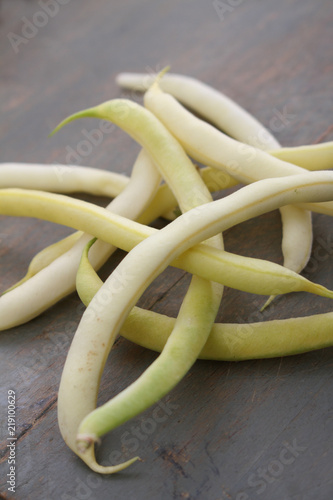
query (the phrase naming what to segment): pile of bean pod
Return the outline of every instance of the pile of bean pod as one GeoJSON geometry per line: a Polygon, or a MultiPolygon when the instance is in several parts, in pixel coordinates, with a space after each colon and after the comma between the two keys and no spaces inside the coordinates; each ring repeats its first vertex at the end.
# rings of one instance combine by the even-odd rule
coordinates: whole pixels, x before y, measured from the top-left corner
{"type": "Polygon", "coordinates": [[[94,168],[63,165],[61,180],[55,166],[7,163],[0,166],[0,213],[4,215],[36,217],[71,227],[77,232],[39,252],[31,262],[25,277],[2,295],[0,302],[0,328],[4,330],[29,321],[76,289],[86,307],[68,352],[60,383],[58,398],[58,418],[60,431],[67,445],[94,471],[104,473],[119,472],[139,457],[117,465],[101,466],[95,459],[95,445],[103,435],[148,408],[168,393],[186,374],[197,358],[221,360],[239,360],[289,355],[333,345],[333,313],[242,325],[242,339],[233,343],[239,324],[215,324],[225,286],[269,297],[265,306],[277,295],[297,291],[305,291],[333,299],[333,292],[300,276],[310,257],[312,242],[311,211],[333,215],[333,172],[326,171],[332,167],[333,142],[284,149],[266,128],[247,112],[220,92],[193,78],[163,72],[158,75],[120,74],[117,80],[120,87],[144,91],[144,105],[125,98],[114,99],[75,114],[64,120],[53,133],[69,122],[84,117],[109,120],[129,134],[141,147],[130,177],[94,168]],[[281,212],[283,265],[226,252],[223,246],[223,231],[241,222],[278,208],[281,212]],[[100,380],[107,357],[118,334],[161,354],[138,379],[104,405],[96,408],[100,380]],[[192,278],[176,319],[137,307],[136,303],[146,288],[169,265],[188,271],[192,278]],[[103,284],[96,272],[118,247],[128,253],[103,284]],[[89,193],[111,197],[113,201],[105,208],[71,197],[74,192],[89,193]],[[211,193],[239,184],[243,186],[214,201],[211,193]],[[148,225],[159,217],[164,217],[168,223],[160,231],[148,225]],[[205,165],[199,169],[193,162],[205,165]]]}

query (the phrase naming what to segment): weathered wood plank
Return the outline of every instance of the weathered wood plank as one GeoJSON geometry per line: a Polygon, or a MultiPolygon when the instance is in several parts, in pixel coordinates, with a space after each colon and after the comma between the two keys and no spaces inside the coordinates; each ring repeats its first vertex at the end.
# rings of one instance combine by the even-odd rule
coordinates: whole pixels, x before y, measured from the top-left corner
{"type": "MultiPolygon", "coordinates": [[[[67,448],[59,435],[56,418],[56,397],[65,356],[83,309],[76,294],[72,295],[26,325],[0,334],[1,498],[62,500],[88,498],[244,500],[261,496],[271,500],[331,498],[333,492],[332,473],[333,400],[332,349],[281,359],[232,363],[200,361],[163,401],[106,437],[98,454],[102,463],[139,453],[143,460],[117,476],[102,478],[89,471],[67,448]],[[8,458],[6,414],[8,389],[17,391],[17,492],[11,495],[7,488],[8,458]]],[[[129,174],[139,147],[118,128],[104,135],[101,145],[82,146],[87,133],[99,126],[98,121],[84,120],[70,125],[50,139],[46,136],[67,114],[114,97],[130,95],[117,89],[114,78],[119,71],[153,71],[171,63],[172,70],[197,77],[224,91],[263,121],[286,146],[332,139],[332,35],[333,8],[331,0],[280,2],[252,0],[247,2],[153,1],[117,3],[104,0],[95,3],[50,1],[54,16],[41,7],[42,1],[3,0],[1,7],[0,109],[1,161],[60,162],[87,164],[129,174]]],[[[69,229],[30,219],[0,218],[1,292],[22,276],[30,259],[38,250],[69,233],[69,229]]],[[[239,322],[310,314],[331,310],[331,301],[299,293],[277,300],[264,314],[257,313],[265,298],[226,289],[218,321],[239,322]]],[[[225,243],[228,250],[281,262],[281,223],[277,210],[225,232],[225,243]]],[[[108,361],[102,382],[100,403],[129,385],[157,356],[120,338],[108,361]]],[[[139,301],[142,306],[167,314],[176,315],[190,277],[179,270],[169,270],[155,282],[139,301]]],[[[329,217],[316,215],[314,219],[314,242],[312,258],[304,274],[311,279],[332,288],[332,222],[329,217]]],[[[105,279],[124,254],[118,251],[100,273],[105,279]]],[[[129,93],[141,103],[142,95],[129,93]]],[[[88,198],[104,205],[107,201],[88,198]]]]}

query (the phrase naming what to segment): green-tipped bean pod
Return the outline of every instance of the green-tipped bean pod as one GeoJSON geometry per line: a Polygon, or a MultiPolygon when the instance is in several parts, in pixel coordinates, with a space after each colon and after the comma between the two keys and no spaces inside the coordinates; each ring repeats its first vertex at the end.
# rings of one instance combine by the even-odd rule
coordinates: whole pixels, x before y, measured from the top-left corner
{"type": "MultiPolygon", "coordinates": [[[[190,156],[203,163],[222,170],[244,183],[254,182],[259,179],[284,175],[291,175],[304,172],[304,169],[278,159],[259,149],[249,145],[243,144],[227,136],[209,124],[198,118],[188,111],[172,96],[162,91],[159,86],[160,81],[156,80],[146,93],[144,98],[145,106],[155,114],[178,139],[190,156]]],[[[312,231],[311,214],[299,208],[295,210],[284,206],[281,211],[283,230],[282,250],[284,257],[284,265],[296,272],[300,272],[309,260],[312,244],[312,231]]],[[[248,120],[242,125],[250,132],[248,120]]]]}
{"type": "MultiPolygon", "coordinates": [[[[232,137],[239,141],[267,151],[274,156],[309,170],[324,170],[333,168],[333,141],[317,144],[292,147],[282,147],[268,129],[240,105],[218,90],[197,79],[183,75],[171,73],[166,73],[160,81],[160,86],[163,91],[173,96],[187,107],[232,137]]],[[[155,81],[158,75],[151,75],[140,73],[121,73],[116,78],[117,84],[126,89],[144,91],[148,90],[155,81]]]]}
{"type": "MultiPolygon", "coordinates": [[[[215,360],[232,361],[278,357],[292,355],[333,346],[333,313],[324,313],[310,316],[245,324],[235,323],[214,323],[210,335],[198,358],[215,360]]],[[[175,319],[168,316],[134,306],[121,329],[120,334],[125,338],[141,346],[158,352],[162,351],[174,327],[175,319]]],[[[91,265],[88,256],[89,246],[87,245],[82,255],[80,266],[81,270],[80,274],[81,278],[78,290],[81,300],[87,306],[101,287],[103,283],[91,265]]]]}
{"type": "MultiPolygon", "coordinates": [[[[90,451],[94,442],[105,433],[124,422],[131,413],[130,400],[124,408],[121,394],[98,409],[94,410],[100,379],[108,353],[128,314],[144,290],[162,270],[178,256],[196,244],[240,222],[286,204],[308,201],[323,201],[331,198],[333,194],[333,173],[321,172],[284,178],[266,179],[244,187],[226,198],[202,205],[183,214],[164,228],[140,243],[126,256],[93,298],[83,315],[69,351],[62,376],[59,393],[59,403],[63,408],[71,404],[76,414],[76,423],[90,405],[91,413],[86,415],[79,427],[78,444],[77,452],[90,465],[90,451]],[[72,386],[67,386],[70,379],[72,386]]],[[[67,429],[67,421],[60,424],[67,429]]],[[[161,384],[165,383],[162,372],[161,384]]]]}
{"type": "MultiPolygon", "coordinates": [[[[316,314],[310,316],[243,324],[237,323],[217,323],[213,325],[211,333],[199,356],[200,359],[205,359],[229,361],[236,361],[278,357],[298,354],[333,346],[333,312],[316,314]]],[[[120,332],[123,337],[139,345],[158,352],[162,351],[172,330],[175,319],[158,313],[134,307],[122,327],[120,332]]]]}
{"type": "MultiPolygon", "coordinates": [[[[26,216],[38,218],[81,230],[117,247],[129,252],[142,241],[158,231],[154,228],[134,222],[126,218],[121,217],[93,204],[62,195],[26,190],[12,189],[0,190],[0,214],[14,216],[26,216]]],[[[265,260],[247,257],[216,249],[208,245],[199,244],[191,248],[176,258],[171,264],[188,272],[246,292],[265,295],[269,295],[278,290],[282,293],[287,293],[293,291],[305,291],[331,298],[331,292],[320,285],[315,284],[303,277],[275,263],[265,260]]],[[[0,297],[0,328],[5,330],[14,319],[16,309],[11,307],[12,300],[7,300],[14,291],[0,297]]],[[[51,293],[49,280],[45,294],[51,293]]],[[[314,204],[315,209],[329,203],[314,204]]],[[[17,294],[23,288],[23,284],[15,290],[17,294]]],[[[17,302],[22,299],[21,295],[16,295],[17,302]]]]}
{"type": "MultiPolygon", "coordinates": [[[[162,78],[160,83],[162,90],[172,95],[186,106],[205,118],[232,137],[237,137],[239,141],[252,145],[254,141],[256,146],[266,150],[280,148],[279,144],[269,130],[262,125],[257,119],[234,101],[221,92],[202,82],[194,78],[178,74],[166,73],[162,78]]],[[[155,81],[158,75],[149,75],[129,73],[120,73],[116,79],[117,83],[122,87],[143,91],[148,90],[155,81]]]]}
{"type": "MultiPolygon", "coordinates": [[[[128,419],[143,411],[160,399],[174,387],[183,377],[195,362],[207,339],[218,312],[223,292],[223,286],[213,281],[209,281],[194,274],[182,303],[166,346],[161,354],[141,376],[135,383],[130,385],[121,395],[123,408],[132,408],[127,414],[128,419]],[[137,393],[134,399],[133,393],[137,393]]],[[[185,153],[174,145],[175,139],[169,137],[170,148],[163,154],[167,156],[168,162],[162,158],[156,162],[160,169],[162,175],[175,195],[182,212],[202,204],[213,201],[210,192],[199,173],[185,153]]],[[[223,243],[221,235],[215,235],[206,242],[216,248],[223,250],[223,243]]],[[[153,150],[153,145],[146,140],[149,150],[153,150]]],[[[107,334],[109,327],[108,323],[104,323],[107,334]]],[[[127,305],[123,303],[123,308],[127,311],[127,305]]],[[[85,440],[81,445],[85,451],[85,440]]],[[[69,373],[72,368],[68,367],[69,373]]],[[[107,303],[105,307],[110,307],[107,303]]],[[[99,293],[103,293],[102,289],[99,293]]]]}
{"type": "MultiPolygon", "coordinates": [[[[92,236],[89,231],[77,240],[75,244],[62,254],[63,245],[54,247],[47,251],[48,265],[43,265],[45,254],[37,257],[37,264],[41,268],[35,274],[33,264],[33,275],[18,286],[13,288],[0,298],[0,329],[4,330],[23,323],[35,317],[62,298],[75,290],[76,274],[83,249],[92,236]],[[54,252],[58,257],[53,260],[54,252]],[[17,309],[18,303],[22,305],[17,309]]],[[[136,218],[144,211],[154,196],[161,179],[154,166],[144,152],[140,152],[133,168],[131,181],[111,203],[107,208],[115,213],[121,213],[128,218],[136,218]],[[137,200],[134,204],[133,199],[137,200]]],[[[94,268],[99,269],[116,248],[101,240],[96,242],[91,252],[91,257],[94,268]]],[[[42,200],[35,197],[37,211],[38,207],[43,218],[45,212],[42,200]]],[[[17,191],[23,193],[17,197],[22,201],[28,190],[17,191]]],[[[52,194],[45,193],[46,198],[52,194]]],[[[64,201],[70,198],[63,197],[64,201]]],[[[39,196],[43,197],[42,191],[39,196]]],[[[69,226],[72,227],[68,218],[69,226]]]]}
{"type": "Polygon", "coordinates": [[[22,163],[0,163],[0,188],[14,187],[19,188],[31,189],[62,193],[85,193],[104,196],[113,197],[117,196],[126,186],[129,182],[129,178],[121,174],[104,170],[82,166],[76,166],[56,164],[51,165],[22,163]]]}

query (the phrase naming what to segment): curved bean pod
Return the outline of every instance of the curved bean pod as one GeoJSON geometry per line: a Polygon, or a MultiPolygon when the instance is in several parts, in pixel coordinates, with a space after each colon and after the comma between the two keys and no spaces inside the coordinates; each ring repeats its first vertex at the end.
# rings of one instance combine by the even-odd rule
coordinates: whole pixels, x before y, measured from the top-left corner
{"type": "MultiPolygon", "coordinates": [[[[75,290],[75,282],[77,270],[83,249],[92,236],[88,230],[88,234],[83,235],[69,250],[61,255],[32,277],[19,286],[14,288],[0,298],[0,330],[7,329],[30,320],[58,301],[62,298],[75,290]],[[18,310],[17,306],[18,300],[21,306],[18,310]]],[[[133,168],[132,176],[133,180],[111,203],[108,208],[114,212],[121,213],[130,218],[135,218],[143,211],[154,195],[161,178],[145,153],[141,152],[138,157],[133,168]],[[135,198],[137,203],[132,203],[135,198]]],[[[91,256],[94,267],[99,269],[116,248],[101,240],[94,245],[91,256]]],[[[29,190],[22,190],[19,196],[22,202],[29,190]]],[[[39,210],[44,213],[43,201],[40,200],[39,210]]],[[[44,194],[46,198],[52,194],[44,194]]],[[[65,196],[63,200],[69,200],[65,196]]],[[[35,201],[38,205],[37,197],[35,201]]],[[[68,221],[70,226],[70,217],[68,221]]]]}
{"type": "Polygon", "coordinates": [[[129,177],[114,172],[83,166],[60,165],[55,164],[51,165],[23,163],[0,163],[0,188],[14,187],[64,193],[85,193],[111,197],[115,197],[125,188],[129,181],[129,177]]]}
{"type": "Polygon", "coordinates": [[[89,304],[93,297],[101,287],[103,284],[102,280],[94,269],[89,260],[88,254],[91,247],[97,239],[93,238],[85,247],[82,253],[76,277],[76,290],[83,304],[87,306],[89,304]]]}
{"type": "MultiPolygon", "coordinates": [[[[200,115],[204,117],[237,140],[264,150],[287,161],[309,165],[310,151],[311,159],[315,159],[326,168],[328,160],[332,167],[332,159],[333,143],[328,146],[313,147],[297,148],[288,148],[280,153],[280,144],[268,130],[250,114],[235,102],[222,93],[196,79],[181,75],[166,73],[159,80],[159,84],[162,90],[170,94],[200,115]]],[[[284,258],[284,265],[296,272],[301,272],[309,260],[312,243],[312,227],[311,214],[299,208],[294,210],[289,207],[282,207],[281,214],[283,231],[282,246],[282,251],[284,258]]],[[[152,85],[156,92],[156,75],[148,75],[128,73],[121,73],[116,79],[119,86],[140,90],[148,90],[152,85]]],[[[173,112],[167,106],[165,112],[173,112]]],[[[274,298],[272,296],[264,307],[274,298]]]]}
{"type": "MultiPolygon", "coordinates": [[[[173,139],[167,132],[159,120],[167,127],[178,140],[188,154],[198,161],[223,171],[225,175],[229,175],[246,184],[264,178],[304,173],[304,169],[275,158],[261,150],[248,145],[242,144],[228,137],[210,125],[195,117],[170,95],[162,93],[156,81],[145,95],[145,104],[159,119],[153,119],[152,114],[144,113],[139,105],[125,99],[115,99],[72,115],[59,124],[53,133],[66,124],[80,117],[93,117],[103,119],[108,119],[125,130],[147,150],[157,165],[160,154],[160,150],[165,151],[167,142],[173,139]],[[142,127],[137,125],[139,116],[146,124],[142,127]]],[[[302,253],[298,252],[298,261],[295,256],[288,261],[302,263],[310,256],[308,250],[311,246],[312,240],[311,213],[303,215],[302,222],[306,227],[297,235],[302,235],[307,238],[300,246],[302,253]]],[[[282,248],[298,248],[293,245],[295,236],[294,217],[287,222],[288,237],[292,243],[282,248]]],[[[173,141],[173,151],[181,150],[180,145],[173,141]]],[[[199,191],[197,195],[199,200],[202,195],[199,191]]],[[[281,213],[284,214],[288,208],[284,208],[281,213]]],[[[298,264],[296,272],[301,270],[298,264]]]]}
{"type": "MultiPolygon", "coordinates": [[[[116,336],[130,311],[144,290],[163,269],[177,256],[195,244],[240,222],[282,205],[311,199],[314,201],[332,198],[333,192],[333,177],[328,171],[287,178],[266,179],[245,187],[224,199],[202,205],[183,214],[164,228],[140,243],[124,258],[117,268],[117,272],[111,274],[100,291],[95,295],[83,315],[67,357],[62,379],[64,381],[71,379],[80,397],[74,392],[64,388],[62,405],[72,404],[74,408],[79,409],[78,414],[82,416],[82,394],[85,394],[84,411],[90,406],[92,411],[82,421],[79,428],[79,453],[85,454],[86,449],[91,450],[93,444],[102,435],[127,419],[128,406],[124,408],[121,394],[98,409],[94,410],[100,379],[106,359],[116,336]],[[91,330],[95,331],[93,337],[89,334],[91,330]]],[[[63,386],[61,382],[59,396],[63,386]]]]}
{"type": "Polygon", "coordinates": [[[276,150],[270,150],[269,153],[274,156],[288,162],[293,163],[303,168],[311,171],[314,170],[325,170],[333,168],[333,141],[329,141],[324,143],[283,148],[276,150]]]}
{"type": "MultiPolygon", "coordinates": [[[[179,179],[183,176],[182,169],[182,164],[185,160],[190,161],[185,154],[181,145],[154,114],[142,106],[132,101],[125,99],[114,99],[88,109],[84,110],[67,117],[52,131],[51,136],[65,125],[77,119],[86,117],[106,119],[110,121],[121,128],[126,132],[147,151],[153,162],[162,171],[167,173],[171,158],[172,159],[174,172],[178,173],[179,179]]],[[[197,201],[204,200],[206,195],[206,186],[202,186],[202,189],[198,188],[196,194],[197,201]]],[[[173,183],[173,189],[177,189],[179,182],[173,183]]],[[[186,198],[182,200],[183,205],[188,205],[186,198]]],[[[231,177],[228,172],[224,172],[225,177],[231,177]]],[[[187,197],[193,198],[192,191],[187,197]]],[[[166,173],[166,181],[168,184],[168,177],[166,173]]]]}
{"type": "Polygon", "coordinates": [[[35,255],[29,264],[28,269],[26,274],[23,278],[2,293],[7,293],[20,286],[29,280],[34,276],[51,264],[59,257],[73,248],[74,244],[80,239],[83,233],[80,231],[78,231],[47,247],[46,247],[35,255]]]}
{"type": "MultiPolygon", "coordinates": [[[[182,75],[166,73],[161,80],[161,86],[162,90],[172,95],[178,100],[202,116],[233,137],[238,137],[239,141],[252,145],[256,138],[256,145],[262,149],[268,150],[281,147],[272,134],[254,117],[234,101],[221,92],[202,82],[194,78],[182,75]]],[[[122,73],[116,76],[116,83],[122,87],[143,91],[148,90],[155,81],[158,75],[154,75],[127,73],[122,73]]]]}
{"type": "MultiPolygon", "coordinates": [[[[299,166],[309,170],[324,170],[333,168],[333,141],[317,144],[292,147],[282,147],[268,129],[242,107],[221,92],[195,78],[173,73],[165,73],[160,82],[161,89],[170,94],[185,105],[226,133],[239,141],[267,151],[272,155],[285,161],[299,166]]],[[[145,92],[156,80],[157,74],[151,75],[140,73],[121,73],[116,76],[116,81],[119,86],[127,89],[145,92]]]]}
{"type": "MultiPolygon", "coordinates": [[[[0,312],[7,313],[1,315],[0,330],[8,329],[26,322],[40,314],[64,297],[75,290],[76,271],[84,245],[92,236],[88,236],[85,240],[64,253],[68,243],[67,239],[50,246],[35,256],[25,278],[9,288],[6,292],[10,292],[5,299],[0,302],[0,312]],[[26,306],[17,310],[17,300],[26,306]],[[51,292],[49,288],[50,281],[54,284],[51,292]],[[13,294],[14,288],[18,288],[13,294]]],[[[177,205],[177,200],[166,184],[158,187],[156,195],[139,219],[142,223],[147,224],[166,213],[171,212],[177,205]]],[[[204,180],[212,190],[221,189],[234,186],[237,182],[229,176],[209,168],[203,168],[200,172],[204,180]]],[[[66,185],[65,176],[61,184],[54,172],[50,174],[45,174],[45,178],[36,183],[41,188],[68,192],[75,188],[72,183],[66,185]]],[[[93,250],[93,265],[97,270],[113,251],[98,242],[93,250]]],[[[40,172],[41,166],[37,166],[37,170],[32,169],[32,176],[26,172],[21,181],[21,187],[35,186],[36,175],[40,172]]],[[[114,194],[121,194],[130,179],[118,173],[115,177],[114,194]]],[[[137,196],[134,187],[132,193],[125,194],[128,200],[137,196]]],[[[66,168],[68,172],[79,167],[60,166],[66,168]]],[[[121,199],[113,203],[113,212],[116,208],[115,204],[122,203],[121,199]]],[[[74,182],[76,174],[71,174],[74,182]]],[[[16,182],[13,178],[8,184],[16,182]]],[[[19,164],[19,168],[26,168],[19,164]]],[[[89,172],[90,177],[94,174],[89,172]]],[[[43,169],[47,166],[43,165],[43,169]]],[[[142,189],[146,189],[145,185],[142,189]]]]}
{"type": "MultiPolygon", "coordinates": [[[[14,189],[0,190],[0,213],[4,215],[34,217],[65,225],[81,230],[128,252],[149,236],[156,234],[158,230],[112,213],[93,204],[62,195],[34,191],[14,189]]],[[[191,248],[174,260],[171,264],[191,273],[246,292],[267,295],[279,290],[283,293],[294,291],[305,291],[327,297],[331,297],[332,292],[277,264],[264,260],[246,257],[215,249],[208,245],[201,244],[191,248]]],[[[11,307],[12,301],[7,299],[13,291],[0,298],[0,329],[8,328],[8,324],[15,321],[16,309],[11,307]]],[[[16,288],[16,301],[21,301],[20,291],[24,286],[16,288]]],[[[326,203],[321,203],[314,206],[329,205],[326,203]]],[[[38,295],[38,287],[33,292],[38,295]]],[[[329,171],[325,174],[333,175],[329,171]]]]}
{"type": "MultiPolygon", "coordinates": [[[[140,215],[153,197],[162,178],[143,150],[141,150],[138,159],[133,168],[132,176],[130,181],[122,193],[109,205],[109,209],[114,209],[119,212],[134,218],[140,215]],[[134,195],[136,202],[133,202],[134,195]]],[[[63,392],[67,390],[72,391],[71,386],[72,381],[70,378],[59,394],[58,401],[58,419],[60,431],[66,443],[73,451],[77,452],[74,437],[78,429],[79,419],[80,414],[77,410],[71,411],[71,407],[62,404],[63,398],[67,399],[63,392]]],[[[93,447],[82,459],[89,465],[91,469],[97,472],[101,472],[104,468],[97,464],[93,447]]],[[[132,463],[137,458],[135,458],[117,466],[111,466],[106,469],[108,473],[118,472],[132,463]]],[[[87,402],[88,406],[85,410],[86,397],[83,392],[80,407],[80,411],[84,414],[90,410],[90,402],[89,397],[87,402]]],[[[90,246],[96,241],[92,240],[90,246]]]]}
{"type": "MultiPolygon", "coordinates": [[[[8,163],[0,166],[0,178],[4,178],[4,185],[0,183],[0,187],[19,187],[27,189],[41,189],[53,192],[74,192],[78,186],[66,183],[66,176],[59,183],[59,175],[45,171],[55,168],[51,165],[19,164],[8,163]],[[15,176],[8,177],[8,168],[15,167],[15,176]],[[16,186],[18,178],[20,186],[16,186]],[[41,172],[44,177],[40,176],[41,172]]],[[[7,292],[22,284],[50,264],[68,250],[80,235],[78,232],[69,237],[47,247],[36,255],[30,263],[26,276],[6,291],[7,292]]],[[[158,188],[157,194],[150,205],[138,220],[147,223],[162,215],[170,220],[174,219],[173,209],[178,203],[168,186],[164,184],[158,188]]],[[[201,175],[211,192],[227,188],[236,185],[237,181],[210,167],[205,167],[200,170],[201,175]]],[[[117,196],[129,182],[129,178],[121,174],[110,174],[104,194],[117,196]]],[[[74,182],[76,178],[72,172],[74,168],[76,175],[89,169],[89,175],[84,184],[80,184],[80,191],[87,188],[84,187],[94,174],[95,170],[88,167],[70,167],[66,165],[59,165],[55,167],[64,173],[69,173],[74,182]]],[[[304,167],[313,170],[315,165],[311,163],[306,164],[306,158],[312,157],[312,147],[325,146],[321,145],[308,146],[288,149],[300,149],[299,155],[304,158],[304,167]]],[[[95,183],[88,183],[88,191],[98,195],[102,189],[98,172],[98,193],[94,187],[95,183]]],[[[322,168],[328,168],[330,155],[330,147],[324,153],[327,158],[327,164],[319,163],[322,168]]],[[[285,266],[292,269],[296,268],[296,263],[290,266],[285,262],[285,266]]],[[[276,151],[277,157],[284,148],[276,151]]],[[[286,245],[287,241],[283,240],[282,245],[286,245]]],[[[304,226],[297,225],[299,229],[304,226]]],[[[294,213],[298,215],[295,208],[294,213]]],[[[298,212],[300,217],[304,216],[298,212]]],[[[305,260],[302,265],[305,266],[305,260]]],[[[63,296],[63,292],[59,297],[63,296]]]]}
{"type": "MultiPolygon", "coordinates": [[[[214,360],[233,361],[279,357],[298,354],[333,346],[333,313],[326,313],[303,317],[246,324],[218,323],[213,324],[209,337],[198,358],[214,360]]],[[[168,316],[134,306],[121,328],[120,333],[124,338],[141,346],[158,352],[162,351],[174,327],[175,319],[168,316]]],[[[103,283],[91,265],[88,258],[88,244],[81,258],[81,280],[78,288],[78,292],[83,303],[88,306],[93,297],[101,287],[103,283]]]]}
{"type": "MultiPolygon", "coordinates": [[[[209,337],[199,356],[200,359],[231,361],[239,361],[251,359],[260,359],[294,355],[333,346],[333,312],[309,316],[243,324],[222,323],[214,324],[209,337]]],[[[122,327],[120,333],[125,338],[143,347],[159,352],[164,348],[174,323],[174,318],[136,307],[134,307],[122,327]]]]}
{"type": "MultiPolygon", "coordinates": [[[[172,96],[163,92],[158,85],[160,81],[156,80],[145,94],[144,99],[145,106],[153,112],[161,120],[180,142],[188,153],[196,160],[229,173],[242,182],[248,183],[261,178],[276,177],[283,175],[291,175],[304,172],[304,169],[280,160],[257,148],[243,144],[230,138],[212,126],[196,117],[188,111],[172,96]]],[[[284,265],[296,272],[300,272],[309,260],[312,244],[312,230],[311,213],[299,208],[295,210],[284,207],[280,210],[282,219],[283,230],[282,249],[284,257],[284,265]]],[[[242,127],[250,132],[249,123],[245,122],[242,127]]]]}
{"type": "MultiPolygon", "coordinates": [[[[116,401],[121,401],[121,407],[126,411],[128,419],[140,413],[158,401],[174,387],[185,375],[194,363],[207,340],[219,309],[224,287],[214,281],[210,281],[194,275],[183,300],[173,329],[165,347],[160,355],[139,378],[116,397],[116,401]]],[[[170,155],[170,151],[167,152],[169,161],[161,161],[157,163],[160,167],[161,173],[174,193],[182,211],[186,211],[199,205],[204,202],[211,202],[212,198],[209,191],[198,172],[185,153],[180,154],[176,148],[176,154],[170,155]],[[199,191],[200,197],[196,196],[199,191]]],[[[208,239],[206,243],[216,248],[223,250],[223,243],[221,234],[208,239]]],[[[77,448],[83,453],[87,446],[87,440],[84,438],[77,448]]],[[[105,334],[100,329],[99,333],[102,337],[108,334],[109,326],[105,321],[105,334]]],[[[102,295],[105,288],[108,293],[107,285],[103,285],[98,293],[102,295]]],[[[66,368],[69,374],[72,369],[66,361],[66,368]]],[[[173,137],[170,141],[170,149],[173,150],[173,137]]],[[[94,397],[98,387],[92,390],[92,397],[94,397]]],[[[126,311],[128,305],[124,303],[122,307],[126,311]]],[[[64,378],[62,383],[66,389],[66,379],[64,378]]],[[[113,274],[119,272],[117,267],[113,274]]],[[[110,304],[105,304],[108,309],[110,304]]],[[[119,309],[117,314],[121,316],[119,309]]],[[[151,144],[149,149],[153,149],[151,144]]]]}
{"type": "MultiPolygon", "coordinates": [[[[213,283],[197,276],[193,276],[176,321],[168,345],[161,355],[143,375],[140,379],[140,386],[147,386],[148,380],[148,388],[142,390],[146,397],[136,399],[137,405],[131,404],[132,414],[139,413],[159,399],[175,385],[189,369],[195,361],[207,339],[219,308],[224,286],[213,283]],[[159,373],[162,369],[165,375],[164,384],[150,384],[151,379],[150,375],[151,371],[159,373]],[[172,356],[175,350],[181,353],[184,349],[186,345],[186,356],[172,356]]],[[[120,120],[123,127],[132,134],[151,155],[166,181],[174,193],[181,209],[185,211],[196,206],[201,203],[212,201],[210,193],[194,166],[177,142],[156,119],[145,112],[144,108],[138,107],[135,116],[130,121],[120,120]]],[[[65,414],[68,399],[71,395],[71,390],[66,381],[71,379],[76,369],[76,358],[67,357],[59,392],[59,405],[61,409],[59,423],[63,435],[75,435],[70,421],[71,416],[65,414]]],[[[90,392],[86,387],[83,400],[88,402],[91,412],[91,401],[95,400],[98,390],[98,385],[90,384],[90,392]]],[[[77,423],[79,416],[83,419],[89,411],[81,404],[75,414],[73,421],[77,423]]],[[[101,322],[99,332],[100,337],[108,335],[109,325],[105,322],[101,322]]],[[[213,237],[210,243],[223,249],[222,237],[213,237]]],[[[121,317],[129,309],[125,302],[117,313],[121,317]]],[[[79,453],[83,453],[86,447],[78,446],[79,453]]],[[[118,268],[112,274],[117,276],[118,268]]],[[[128,302],[132,297],[128,293],[128,302]]],[[[132,385],[127,390],[132,392],[132,385]]],[[[100,292],[102,294],[107,283],[100,292]]],[[[96,466],[93,460],[92,465],[96,466]]],[[[125,402],[125,407],[129,405],[125,402]]]]}

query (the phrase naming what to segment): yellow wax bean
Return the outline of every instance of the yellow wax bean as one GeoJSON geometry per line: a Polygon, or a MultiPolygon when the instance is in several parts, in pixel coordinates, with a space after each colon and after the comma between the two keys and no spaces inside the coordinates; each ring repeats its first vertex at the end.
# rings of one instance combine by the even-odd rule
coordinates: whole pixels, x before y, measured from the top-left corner
{"type": "MultiPolygon", "coordinates": [[[[146,93],[144,98],[145,106],[155,114],[176,137],[190,156],[196,160],[221,170],[233,176],[241,182],[250,183],[262,178],[275,177],[282,175],[291,175],[304,172],[301,168],[278,159],[259,149],[252,146],[243,144],[230,138],[212,126],[196,117],[188,111],[172,96],[162,91],[159,86],[159,82],[155,81],[146,93]]],[[[282,249],[284,257],[284,265],[296,272],[300,272],[309,260],[312,244],[312,231],[311,214],[300,208],[295,209],[284,206],[281,210],[283,229],[282,249]]],[[[249,130],[249,124],[247,120],[243,128],[249,130]]]]}
{"type": "MultiPolygon", "coordinates": [[[[83,315],[67,357],[59,392],[63,405],[71,403],[76,411],[83,405],[85,410],[90,406],[91,412],[84,418],[79,427],[78,452],[84,456],[87,447],[89,464],[89,454],[93,444],[102,435],[127,419],[129,408],[123,403],[127,396],[125,391],[98,409],[94,410],[97,392],[106,357],[112,346],[115,338],[130,311],[144,290],[161,271],[176,257],[195,244],[250,217],[255,216],[282,205],[312,199],[314,201],[328,199],[333,195],[333,175],[327,172],[309,174],[276,179],[266,179],[245,187],[226,198],[200,206],[185,213],[161,230],[140,243],[124,258],[117,268],[117,272],[111,274],[101,289],[93,298],[83,315]],[[78,391],[67,391],[65,384],[66,380],[71,380],[78,391]],[[88,333],[94,329],[93,337],[88,333]],[[81,402],[84,393],[84,403],[81,402]]],[[[173,352],[175,362],[179,366],[181,362],[177,353],[173,352]]],[[[163,379],[165,372],[163,366],[160,375],[163,379]]],[[[140,390],[137,397],[144,397],[140,390]]],[[[184,363],[188,362],[185,356],[184,363]]]]}
{"type": "MultiPolygon", "coordinates": [[[[310,316],[245,324],[219,323],[214,324],[209,337],[198,358],[205,359],[229,361],[239,361],[249,359],[258,359],[293,355],[319,349],[333,345],[333,313],[325,313],[310,316]]],[[[141,346],[158,352],[162,351],[174,327],[175,319],[158,313],[134,306],[121,329],[120,334],[125,338],[141,346]]],[[[78,291],[83,302],[87,307],[103,283],[89,262],[87,245],[83,254],[80,265],[82,269],[80,287],[78,291]]]]}
{"type": "MultiPolygon", "coordinates": [[[[92,237],[88,231],[67,251],[54,260],[29,279],[0,298],[0,331],[23,323],[37,316],[62,298],[75,290],[75,284],[76,274],[83,248],[92,237]],[[21,307],[17,308],[19,302],[21,307]]],[[[121,213],[130,218],[136,218],[144,211],[154,196],[160,182],[160,176],[145,153],[141,152],[136,160],[132,173],[133,181],[121,190],[121,194],[114,199],[108,207],[112,212],[121,213]]],[[[100,239],[93,247],[91,253],[92,263],[96,269],[100,268],[116,248],[100,239]]],[[[43,218],[44,210],[43,201],[41,201],[42,206],[39,207],[40,214],[43,218]]],[[[22,195],[18,195],[21,202],[28,190],[22,190],[22,195]]],[[[71,228],[69,217],[68,221],[71,228]]],[[[54,250],[58,251],[59,247],[54,250]]]]}
{"type": "MultiPolygon", "coordinates": [[[[292,147],[282,147],[268,129],[240,105],[218,90],[194,78],[183,75],[171,73],[165,73],[159,83],[162,90],[174,97],[201,117],[207,120],[218,128],[239,141],[267,151],[274,156],[309,170],[323,170],[333,168],[333,141],[317,144],[292,147]]],[[[140,73],[120,73],[115,80],[122,88],[144,91],[148,90],[155,81],[158,75],[151,75],[140,73]]]]}

